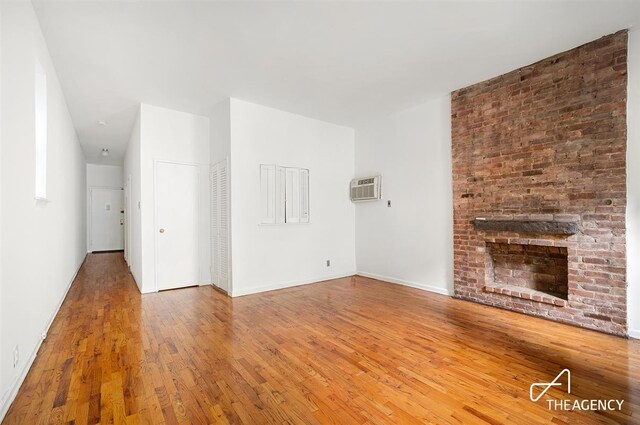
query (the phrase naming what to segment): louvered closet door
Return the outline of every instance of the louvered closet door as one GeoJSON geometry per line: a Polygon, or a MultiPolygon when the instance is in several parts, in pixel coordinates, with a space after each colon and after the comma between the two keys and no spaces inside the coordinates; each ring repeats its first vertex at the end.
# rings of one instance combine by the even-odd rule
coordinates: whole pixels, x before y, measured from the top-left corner
{"type": "Polygon", "coordinates": [[[225,291],[229,292],[229,281],[230,283],[229,268],[230,265],[229,256],[229,170],[227,160],[223,160],[212,167],[211,172],[211,229],[212,241],[211,245],[212,261],[212,278],[213,284],[225,291]]]}
{"type": "Polygon", "coordinates": [[[210,171],[211,189],[211,206],[210,210],[211,218],[211,269],[212,284],[219,287],[219,278],[218,274],[220,257],[219,259],[219,177],[218,164],[212,166],[210,171]]]}
{"type": "Polygon", "coordinates": [[[229,185],[228,164],[227,160],[223,160],[218,167],[219,173],[219,231],[219,251],[220,261],[219,274],[220,288],[228,292],[230,291],[230,279],[229,272],[230,268],[229,235],[229,225],[230,221],[229,212],[229,185]]]}

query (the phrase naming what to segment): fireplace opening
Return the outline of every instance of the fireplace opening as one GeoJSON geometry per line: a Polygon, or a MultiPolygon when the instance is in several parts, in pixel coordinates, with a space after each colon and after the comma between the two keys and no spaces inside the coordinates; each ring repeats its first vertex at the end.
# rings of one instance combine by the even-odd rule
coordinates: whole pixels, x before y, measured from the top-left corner
{"type": "Polygon", "coordinates": [[[562,247],[500,243],[487,243],[486,282],[486,289],[490,292],[496,292],[537,301],[563,305],[568,298],[568,270],[567,249],[562,247]]]}

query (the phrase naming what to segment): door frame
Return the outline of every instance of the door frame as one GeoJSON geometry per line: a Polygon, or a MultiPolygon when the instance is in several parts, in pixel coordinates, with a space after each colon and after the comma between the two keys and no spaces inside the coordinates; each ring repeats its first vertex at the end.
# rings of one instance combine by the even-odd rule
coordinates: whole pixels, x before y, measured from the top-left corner
{"type": "MultiPolygon", "coordinates": [[[[158,197],[157,176],[158,164],[164,163],[166,164],[188,166],[195,167],[197,172],[197,183],[198,223],[199,225],[202,203],[200,189],[200,169],[201,165],[196,163],[185,162],[165,160],[159,160],[155,159],[154,164],[153,177],[154,175],[153,190],[154,203],[153,216],[154,250],[154,292],[158,292],[158,259],[158,221],[157,217],[158,209],[158,197]]],[[[200,269],[198,272],[198,280],[195,284],[200,286],[200,269]]],[[[200,242],[198,239],[198,246],[200,250],[200,242]]]]}
{"type": "MultiPolygon", "coordinates": [[[[88,204],[89,216],[87,217],[88,225],[89,246],[87,248],[87,252],[93,252],[93,228],[92,230],[93,223],[92,218],[93,208],[92,204],[93,192],[94,189],[105,190],[117,190],[122,191],[123,197],[124,197],[124,187],[106,186],[89,186],[89,195],[88,204]]],[[[124,244],[124,229],[123,231],[123,246],[124,244]]],[[[122,203],[124,204],[124,198],[122,203]]],[[[124,209],[124,205],[122,206],[124,209]]]]}

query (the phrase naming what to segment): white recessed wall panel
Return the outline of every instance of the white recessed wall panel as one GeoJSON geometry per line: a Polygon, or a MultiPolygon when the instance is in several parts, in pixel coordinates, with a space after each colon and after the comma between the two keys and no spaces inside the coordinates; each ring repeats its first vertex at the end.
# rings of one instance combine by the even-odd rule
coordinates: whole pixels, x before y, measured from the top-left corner
{"type": "Polygon", "coordinates": [[[453,294],[453,252],[450,118],[450,100],[448,96],[440,98],[400,112],[373,120],[356,128],[355,132],[356,148],[356,176],[382,175],[383,200],[357,203],[356,208],[356,247],[358,272],[364,275],[413,286],[445,294],[453,294]],[[387,201],[391,201],[391,207],[387,207],[387,201]]]}
{"type": "MultiPolygon", "coordinates": [[[[231,157],[232,295],[242,295],[349,275],[355,272],[355,234],[354,207],[348,196],[348,186],[354,171],[354,135],[351,129],[231,98],[230,104],[231,140],[231,157]],[[262,216],[261,205],[260,164],[276,164],[282,167],[294,167],[308,169],[309,177],[308,189],[310,218],[309,222],[289,225],[260,225],[262,216]],[[331,260],[331,267],[326,267],[326,260],[331,260]]],[[[300,216],[300,203],[288,213],[300,216]]],[[[299,170],[295,175],[286,175],[286,179],[299,180],[299,170]]]]}

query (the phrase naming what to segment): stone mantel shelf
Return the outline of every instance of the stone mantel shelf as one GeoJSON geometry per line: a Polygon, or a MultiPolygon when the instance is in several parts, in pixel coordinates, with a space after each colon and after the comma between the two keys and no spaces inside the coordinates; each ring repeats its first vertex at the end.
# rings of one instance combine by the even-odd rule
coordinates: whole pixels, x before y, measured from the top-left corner
{"type": "Polygon", "coordinates": [[[477,218],[473,221],[475,230],[495,232],[510,232],[525,233],[544,234],[571,235],[577,233],[579,229],[577,220],[545,220],[523,219],[516,218],[508,219],[477,218]]]}

